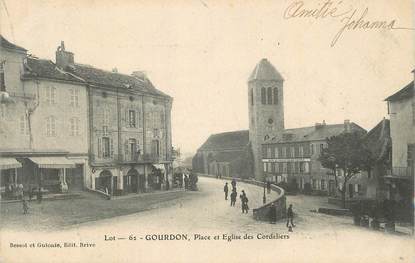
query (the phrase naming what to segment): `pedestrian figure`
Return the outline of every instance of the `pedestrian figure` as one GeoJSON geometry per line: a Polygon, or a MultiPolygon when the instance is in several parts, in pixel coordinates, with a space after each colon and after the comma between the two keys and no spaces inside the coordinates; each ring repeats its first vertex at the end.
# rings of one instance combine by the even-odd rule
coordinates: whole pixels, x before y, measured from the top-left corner
{"type": "Polygon", "coordinates": [[[271,182],[267,181],[266,188],[267,186],[267,193],[270,194],[271,192],[271,182]]]}
{"type": "Polygon", "coordinates": [[[275,224],[276,222],[276,208],[274,203],[272,203],[270,209],[269,214],[270,222],[271,224],[275,224]]]}
{"type": "Polygon", "coordinates": [[[224,187],[225,199],[226,200],[228,200],[228,194],[229,188],[228,187],[228,183],[226,182],[224,187]]]}
{"type": "MultiPolygon", "coordinates": [[[[295,226],[293,222],[294,212],[293,214],[292,204],[290,204],[288,209],[287,210],[287,221],[286,225],[290,230],[290,226],[292,227],[296,227],[295,226]]],[[[291,231],[292,233],[292,228],[291,231]]]]}
{"type": "Polygon", "coordinates": [[[243,191],[245,190],[242,190],[242,194],[240,196],[242,207],[242,213],[248,213],[249,208],[248,205],[248,199],[245,192],[243,191]]]}
{"type": "Polygon", "coordinates": [[[234,179],[233,178],[231,182],[232,188],[236,190],[236,180],[234,179]]]}
{"type": "Polygon", "coordinates": [[[23,214],[27,214],[29,209],[27,201],[23,198],[22,201],[23,210],[23,214]]]}
{"type": "Polygon", "coordinates": [[[29,201],[31,201],[33,197],[33,190],[35,190],[31,187],[29,187],[29,194],[28,192],[29,197],[29,201]]]}
{"type": "Polygon", "coordinates": [[[184,178],[185,190],[187,190],[189,186],[189,179],[187,175],[186,174],[184,178]]]}
{"type": "Polygon", "coordinates": [[[42,200],[42,194],[41,187],[38,187],[37,196],[37,200],[40,204],[42,200]]]}
{"type": "Polygon", "coordinates": [[[230,194],[231,202],[231,206],[235,206],[237,195],[237,194],[235,187],[232,191],[231,196],[230,194]]]}

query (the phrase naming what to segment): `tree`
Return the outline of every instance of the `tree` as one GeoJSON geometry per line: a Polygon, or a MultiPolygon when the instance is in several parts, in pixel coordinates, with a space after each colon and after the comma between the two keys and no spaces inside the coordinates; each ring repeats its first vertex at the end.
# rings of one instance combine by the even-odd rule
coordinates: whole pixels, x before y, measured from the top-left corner
{"type": "Polygon", "coordinates": [[[327,147],[322,150],[319,160],[323,167],[330,169],[334,175],[336,188],[338,189],[342,196],[342,204],[345,209],[345,199],[347,182],[354,177],[354,176],[362,171],[370,171],[375,161],[370,151],[366,145],[361,133],[355,132],[351,133],[344,133],[326,139],[327,147]],[[343,170],[343,186],[339,188],[339,175],[335,172],[339,169],[343,170]]]}

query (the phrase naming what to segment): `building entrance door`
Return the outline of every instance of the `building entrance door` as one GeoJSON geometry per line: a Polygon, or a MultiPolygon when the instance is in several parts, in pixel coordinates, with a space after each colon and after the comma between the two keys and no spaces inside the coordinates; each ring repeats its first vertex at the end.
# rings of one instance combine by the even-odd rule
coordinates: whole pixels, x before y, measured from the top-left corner
{"type": "Polygon", "coordinates": [[[76,168],[68,169],[66,169],[66,180],[68,187],[69,190],[74,191],[79,191],[83,190],[83,184],[84,186],[83,179],[83,167],[85,166],[81,165],[83,164],[79,165],[77,163],[76,168]]]}

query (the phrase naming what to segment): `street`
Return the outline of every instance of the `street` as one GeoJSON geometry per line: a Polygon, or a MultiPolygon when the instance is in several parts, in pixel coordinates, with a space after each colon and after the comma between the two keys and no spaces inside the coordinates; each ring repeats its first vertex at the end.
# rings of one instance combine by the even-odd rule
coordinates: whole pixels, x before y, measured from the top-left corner
{"type": "MultiPolygon", "coordinates": [[[[297,262],[320,262],[336,258],[336,262],[355,262],[355,260],[375,255],[383,260],[376,262],[406,262],[414,256],[414,247],[411,238],[386,234],[353,226],[351,217],[338,217],[309,212],[320,207],[328,207],[324,197],[298,196],[287,196],[287,204],[293,204],[296,215],[294,232],[288,233],[284,220],[275,224],[255,221],[252,216],[252,209],[262,204],[263,188],[241,183],[237,184],[238,194],[243,188],[249,199],[250,210],[248,215],[241,213],[239,196],[236,207],[230,207],[229,202],[224,200],[223,186],[224,181],[216,179],[200,177],[198,192],[189,192],[177,199],[138,213],[66,226],[58,232],[33,232],[33,239],[37,241],[56,241],[90,242],[105,250],[98,258],[91,250],[83,249],[82,253],[91,257],[91,262],[115,260],[119,262],[132,256],[150,261],[175,258],[177,262],[190,262],[207,261],[210,255],[205,251],[211,251],[217,255],[217,262],[221,262],[221,255],[232,256],[233,251],[243,249],[246,262],[259,262],[271,258],[295,258],[297,262]],[[146,241],[146,235],[184,234],[189,236],[189,242],[181,241],[146,241]],[[252,241],[235,239],[230,241],[223,239],[216,241],[212,240],[214,235],[224,235],[222,234],[240,236],[247,234],[253,237],[252,241]],[[289,239],[259,239],[263,236],[272,234],[289,235],[289,239]],[[263,248],[262,252],[249,250],[252,246],[251,242],[257,242],[255,246],[263,248]],[[202,237],[211,236],[209,240],[192,240],[196,234],[202,237]],[[379,249],[379,241],[392,249],[385,250],[379,249]],[[163,253],[159,245],[164,244],[169,253],[163,253]],[[321,244],[325,245],[325,254],[321,254],[321,244]],[[122,253],[111,253],[111,249],[119,249],[122,253]],[[318,254],[320,260],[311,260],[318,254]],[[338,258],[339,252],[342,258],[338,258]]],[[[2,233],[2,246],[12,241],[19,242],[19,231],[5,229],[2,233]]],[[[75,262],[81,253],[74,253],[73,257],[65,259],[65,262],[75,262]]],[[[274,192],[268,199],[277,197],[274,192]]]]}

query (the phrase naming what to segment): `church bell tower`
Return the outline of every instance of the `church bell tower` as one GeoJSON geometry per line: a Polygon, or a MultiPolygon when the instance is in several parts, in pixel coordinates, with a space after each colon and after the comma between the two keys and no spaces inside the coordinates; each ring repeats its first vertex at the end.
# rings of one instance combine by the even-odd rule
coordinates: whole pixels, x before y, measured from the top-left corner
{"type": "Polygon", "coordinates": [[[266,142],[276,141],[280,139],[284,130],[284,116],[283,93],[283,79],[281,75],[265,57],[255,67],[248,80],[249,117],[249,139],[252,149],[254,165],[254,173],[255,179],[262,181],[265,179],[263,171],[262,156],[262,144],[266,142]]]}

